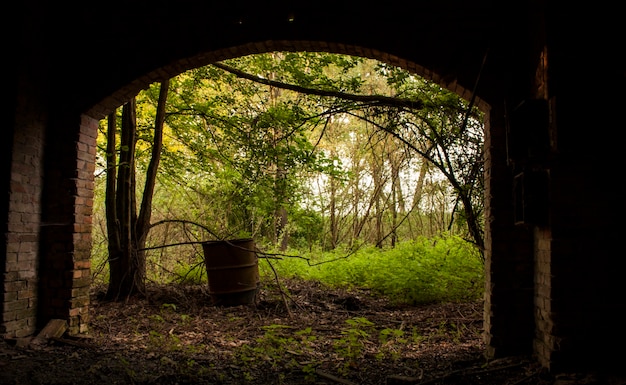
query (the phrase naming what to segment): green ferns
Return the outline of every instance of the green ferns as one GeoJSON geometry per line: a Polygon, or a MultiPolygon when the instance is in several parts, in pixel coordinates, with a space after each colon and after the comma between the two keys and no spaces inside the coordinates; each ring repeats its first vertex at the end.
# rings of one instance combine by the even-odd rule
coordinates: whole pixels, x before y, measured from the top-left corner
{"type": "Polygon", "coordinates": [[[363,288],[371,289],[373,293],[392,298],[398,303],[412,304],[468,301],[481,299],[484,291],[484,266],[477,249],[465,240],[455,236],[432,238],[422,238],[398,244],[395,248],[382,249],[371,246],[360,249],[352,254],[326,253],[313,253],[296,258],[284,257],[279,260],[260,261],[260,270],[262,279],[272,279],[273,271],[269,266],[270,262],[280,277],[316,280],[332,287],[363,288]]]}

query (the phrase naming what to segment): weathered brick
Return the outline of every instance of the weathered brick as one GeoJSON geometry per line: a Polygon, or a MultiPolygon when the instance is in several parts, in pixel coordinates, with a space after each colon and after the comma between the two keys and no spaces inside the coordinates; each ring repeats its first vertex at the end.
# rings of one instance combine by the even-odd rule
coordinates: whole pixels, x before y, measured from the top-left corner
{"type": "Polygon", "coordinates": [[[27,281],[23,280],[12,280],[14,281],[5,282],[5,286],[4,288],[5,292],[16,292],[27,289],[28,285],[27,281]]]}
{"type": "Polygon", "coordinates": [[[4,311],[16,311],[23,310],[28,308],[28,300],[26,299],[19,299],[12,302],[5,303],[4,306],[4,311]]]}

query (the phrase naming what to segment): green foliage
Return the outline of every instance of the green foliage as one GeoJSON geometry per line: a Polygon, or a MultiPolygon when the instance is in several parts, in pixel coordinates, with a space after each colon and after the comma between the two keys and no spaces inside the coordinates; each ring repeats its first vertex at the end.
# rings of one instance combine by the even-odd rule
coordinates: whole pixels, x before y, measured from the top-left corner
{"type": "Polygon", "coordinates": [[[342,337],[334,342],[334,349],[344,361],[343,369],[344,373],[349,369],[355,367],[357,359],[361,357],[365,348],[366,344],[369,340],[374,328],[375,324],[363,317],[355,317],[345,321],[349,327],[341,331],[342,337]]]}
{"type": "MultiPolygon", "coordinates": [[[[250,343],[239,346],[234,354],[241,363],[244,370],[250,373],[261,366],[268,367],[272,370],[297,369],[301,370],[307,375],[307,379],[313,380],[319,357],[319,347],[316,343],[318,339],[313,328],[309,327],[301,330],[295,330],[291,327],[278,324],[273,324],[263,327],[265,333],[250,343]],[[307,362],[303,365],[299,362],[307,362]]],[[[379,359],[396,359],[400,357],[401,350],[407,348],[406,343],[410,341],[405,338],[402,330],[389,328],[379,329],[376,324],[364,317],[354,317],[345,320],[346,325],[341,331],[341,335],[333,340],[332,345],[334,358],[343,364],[338,369],[344,374],[357,367],[358,361],[368,354],[372,354],[379,359]]],[[[410,342],[419,343],[419,338],[410,342]]]]}
{"type": "Polygon", "coordinates": [[[181,261],[179,261],[175,268],[173,272],[176,282],[183,284],[193,284],[191,285],[203,284],[207,282],[207,276],[205,267],[203,263],[188,264],[181,261]]]}
{"type": "MultiPolygon", "coordinates": [[[[286,257],[280,260],[268,260],[282,277],[293,277],[316,280],[333,287],[369,288],[376,294],[387,296],[397,302],[410,304],[474,300],[482,298],[484,291],[484,268],[478,252],[471,244],[455,236],[423,238],[398,244],[395,248],[384,249],[368,246],[362,248],[351,255],[338,253],[337,250],[329,253],[313,252],[294,258],[286,257]]],[[[266,264],[261,261],[260,268],[262,276],[269,279],[273,273],[266,264]]]]}
{"type": "MultiPolygon", "coordinates": [[[[402,302],[415,303],[481,298],[483,289],[483,270],[478,251],[456,236],[481,236],[482,206],[482,116],[474,110],[467,116],[468,104],[462,98],[399,68],[363,58],[321,53],[275,52],[232,59],[222,63],[235,71],[212,65],[188,71],[170,80],[163,150],[153,205],[153,222],[169,219],[184,219],[203,224],[204,228],[166,225],[151,228],[146,247],[208,240],[251,237],[272,251],[284,234],[290,248],[279,252],[303,257],[271,260],[282,276],[314,279],[333,286],[364,287],[402,302]],[[416,110],[298,92],[255,82],[237,75],[237,71],[299,87],[358,95],[381,95],[418,102],[424,107],[416,110]],[[428,161],[429,167],[421,188],[416,188],[420,168],[428,161]],[[395,177],[401,178],[393,193],[389,182],[395,177]],[[370,186],[375,174],[382,183],[378,186],[370,186]],[[287,214],[287,223],[280,224],[281,210],[287,214]],[[473,223],[480,228],[467,231],[473,223]]],[[[199,246],[186,245],[147,251],[147,278],[158,282],[173,281],[194,284],[207,283],[199,246]]],[[[144,170],[149,161],[152,129],[160,85],[155,84],[137,95],[138,144],[136,152],[138,171],[144,170]]],[[[106,235],[104,220],[103,178],[96,178],[92,259],[94,282],[108,282],[106,235]]],[[[102,122],[98,143],[98,175],[104,172],[106,125],[102,122]]],[[[267,263],[260,263],[265,278],[273,274],[267,263]]]]}
{"type": "MultiPolygon", "coordinates": [[[[290,328],[282,325],[274,324],[265,327],[266,333],[261,337],[256,339],[254,344],[244,345],[239,348],[236,355],[241,361],[250,365],[257,365],[261,362],[269,363],[274,370],[283,367],[299,367],[299,363],[288,357],[299,356],[313,356],[316,350],[314,343],[317,339],[310,327],[302,330],[293,332],[290,328]]],[[[378,331],[375,324],[364,317],[356,317],[345,320],[346,326],[341,332],[341,337],[334,340],[333,347],[338,359],[343,362],[341,369],[344,373],[356,366],[357,361],[365,355],[366,349],[372,349],[379,359],[389,358],[393,359],[398,356],[395,347],[406,342],[402,337],[403,331],[395,329],[383,329],[378,331]]],[[[301,368],[306,373],[314,373],[314,363],[301,368]]]]}
{"type": "Polygon", "coordinates": [[[293,332],[291,327],[278,324],[273,324],[264,327],[265,331],[264,335],[256,339],[253,343],[240,346],[236,351],[235,355],[244,366],[243,370],[250,369],[247,373],[252,372],[252,369],[261,365],[267,365],[273,370],[279,371],[286,369],[300,369],[306,374],[307,378],[311,379],[314,372],[314,364],[309,364],[302,367],[297,360],[299,356],[312,354],[315,348],[313,344],[317,337],[312,334],[312,329],[310,328],[293,332]]]}
{"type": "Polygon", "coordinates": [[[291,220],[289,228],[290,230],[290,243],[293,248],[304,250],[310,250],[316,245],[321,244],[323,240],[324,224],[324,219],[320,212],[312,209],[296,206],[289,210],[291,220]]]}
{"type": "Polygon", "coordinates": [[[408,339],[404,338],[404,331],[399,329],[395,329],[385,328],[379,332],[379,342],[381,346],[380,352],[376,355],[377,359],[384,359],[389,358],[395,360],[400,357],[398,345],[405,345],[408,341],[408,339]]]}

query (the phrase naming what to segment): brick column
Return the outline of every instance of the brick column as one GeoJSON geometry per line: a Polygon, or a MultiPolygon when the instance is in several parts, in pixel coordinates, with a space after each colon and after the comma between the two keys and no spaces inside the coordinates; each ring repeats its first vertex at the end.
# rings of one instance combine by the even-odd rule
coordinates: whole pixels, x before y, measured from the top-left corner
{"type": "Polygon", "coordinates": [[[486,150],[485,161],[486,178],[485,183],[485,201],[486,219],[485,227],[486,288],[484,318],[485,340],[487,347],[485,356],[492,358],[531,353],[534,332],[533,311],[533,242],[531,230],[524,226],[515,226],[514,221],[513,188],[513,172],[507,164],[506,143],[506,131],[504,127],[504,112],[495,105],[490,113],[486,123],[485,146],[486,150]]]}
{"type": "Polygon", "coordinates": [[[6,337],[22,337],[32,334],[36,327],[38,278],[37,273],[38,262],[37,257],[39,234],[42,162],[43,144],[43,127],[34,121],[20,127],[14,138],[9,191],[8,223],[5,236],[7,246],[4,258],[3,283],[4,305],[2,309],[0,333],[6,337]]]}
{"type": "Polygon", "coordinates": [[[36,330],[38,278],[38,253],[44,142],[44,123],[47,118],[44,110],[34,109],[40,97],[39,93],[35,92],[33,86],[43,84],[42,78],[32,79],[33,73],[17,73],[16,87],[21,92],[15,103],[15,129],[6,139],[10,143],[3,143],[3,148],[8,152],[2,155],[7,162],[2,175],[7,178],[7,205],[3,212],[5,223],[3,227],[4,246],[0,258],[0,281],[3,296],[2,307],[0,311],[0,335],[6,338],[17,338],[31,335],[36,330]]]}
{"type": "Polygon", "coordinates": [[[93,193],[97,127],[99,121],[82,115],[79,121],[60,119],[51,124],[46,151],[46,167],[42,222],[41,241],[40,299],[38,327],[43,327],[50,319],[57,318],[68,320],[70,334],[87,332],[88,323],[89,287],[91,281],[90,272],[90,260],[93,193]]]}

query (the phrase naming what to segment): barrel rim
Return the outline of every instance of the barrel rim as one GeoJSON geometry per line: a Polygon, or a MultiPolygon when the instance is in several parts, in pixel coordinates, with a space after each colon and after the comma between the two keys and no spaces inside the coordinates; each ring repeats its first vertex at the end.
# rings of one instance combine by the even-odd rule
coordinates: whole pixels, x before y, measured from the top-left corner
{"type": "Polygon", "coordinates": [[[224,244],[233,243],[238,243],[251,242],[255,240],[252,238],[236,238],[238,239],[234,239],[214,240],[210,240],[202,242],[203,245],[208,245],[226,243],[224,244]]]}

